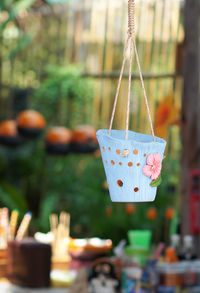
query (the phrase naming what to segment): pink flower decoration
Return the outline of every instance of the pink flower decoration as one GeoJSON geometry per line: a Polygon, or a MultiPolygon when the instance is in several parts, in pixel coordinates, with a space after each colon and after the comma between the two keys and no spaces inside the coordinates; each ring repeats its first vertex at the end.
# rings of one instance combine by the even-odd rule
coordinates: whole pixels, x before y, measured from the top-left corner
{"type": "Polygon", "coordinates": [[[143,168],[143,174],[149,177],[153,180],[157,179],[159,177],[161,170],[162,167],[161,156],[159,153],[154,153],[156,154],[150,154],[147,158],[147,163],[143,168]]]}

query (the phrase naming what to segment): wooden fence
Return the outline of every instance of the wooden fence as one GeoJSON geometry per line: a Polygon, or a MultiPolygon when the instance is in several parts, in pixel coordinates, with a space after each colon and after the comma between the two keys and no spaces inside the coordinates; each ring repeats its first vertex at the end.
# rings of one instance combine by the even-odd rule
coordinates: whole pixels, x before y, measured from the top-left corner
{"type": "MultiPolygon", "coordinates": [[[[24,50],[14,59],[5,61],[3,65],[3,83],[10,86],[30,87],[37,87],[42,79],[43,69],[48,64],[65,65],[71,63],[82,64],[85,78],[95,79],[95,93],[91,118],[92,123],[97,127],[108,127],[109,120],[117,83],[120,68],[122,60],[123,46],[127,28],[127,0],[77,0],[64,4],[55,4],[51,6],[43,6],[39,9],[22,16],[25,29],[34,35],[34,40],[30,46],[24,50]]],[[[154,118],[156,104],[168,95],[173,95],[175,104],[180,106],[180,99],[182,92],[182,80],[176,69],[177,45],[183,41],[184,36],[182,18],[183,0],[137,0],[136,5],[136,18],[137,44],[144,76],[152,114],[154,118]]],[[[136,64],[134,62],[130,128],[138,131],[149,132],[149,127],[136,64]]],[[[127,93],[127,68],[122,85],[114,124],[114,128],[125,128],[125,112],[127,93]]],[[[8,46],[12,47],[15,41],[14,37],[7,40],[8,46]]],[[[177,136],[177,129],[173,135],[177,136]]]]}

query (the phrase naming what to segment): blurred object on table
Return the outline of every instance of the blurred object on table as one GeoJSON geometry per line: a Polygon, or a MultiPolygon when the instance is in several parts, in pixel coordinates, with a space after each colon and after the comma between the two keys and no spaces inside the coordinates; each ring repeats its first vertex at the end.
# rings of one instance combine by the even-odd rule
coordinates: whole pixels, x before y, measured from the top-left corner
{"type": "Polygon", "coordinates": [[[119,292],[120,286],[120,281],[118,280],[114,265],[113,265],[112,261],[107,258],[100,258],[102,259],[97,259],[93,264],[89,274],[89,280],[90,288],[91,292],[98,293],[107,293],[105,292],[114,293],[119,292]]]}
{"type": "Polygon", "coordinates": [[[99,238],[90,238],[88,239],[70,239],[69,244],[69,253],[71,257],[71,261],[70,265],[71,269],[79,269],[82,267],[90,267],[93,261],[98,258],[108,255],[112,247],[112,243],[111,239],[103,240],[99,238]]]}
{"type": "Polygon", "coordinates": [[[45,244],[38,242],[32,238],[25,238],[19,241],[16,240],[8,242],[7,265],[7,277],[11,283],[25,287],[36,288],[49,287],[50,283],[51,256],[51,245],[45,244]]]}
{"type": "Polygon", "coordinates": [[[25,236],[28,230],[29,225],[32,217],[32,214],[29,212],[27,212],[24,216],[24,217],[21,223],[17,232],[16,239],[18,241],[22,240],[25,236]]]}
{"type": "Polygon", "coordinates": [[[0,249],[0,278],[4,278],[6,277],[7,267],[7,249],[0,249]]]}
{"type": "Polygon", "coordinates": [[[69,292],[72,293],[88,293],[89,291],[88,276],[88,272],[86,268],[82,268],[78,271],[77,276],[69,292]]]}
{"type": "Polygon", "coordinates": [[[61,211],[59,219],[57,214],[51,214],[49,218],[51,231],[46,234],[37,232],[34,237],[35,237],[35,239],[43,243],[47,243],[51,245],[52,247],[52,270],[68,270],[69,267],[70,257],[68,253],[68,247],[70,231],[70,214],[66,213],[67,212],[61,211]]]}
{"type": "Polygon", "coordinates": [[[51,232],[52,232],[54,236],[52,246],[52,268],[54,269],[58,269],[67,270],[69,265],[70,258],[68,252],[68,245],[70,233],[70,214],[67,213],[63,211],[60,213],[59,222],[58,220],[58,216],[55,214],[50,215],[50,220],[51,232]]]}
{"type": "Polygon", "coordinates": [[[125,248],[124,253],[133,260],[139,263],[143,266],[145,265],[149,252],[151,241],[152,234],[151,231],[145,230],[132,230],[128,231],[128,237],[130,245],[126,247],[125,248]]]}
{"type": "Polygon", "coordinates": [[[70,287],[74,282],[77,275],[77,272],[73,271],[54,270],[53,270],[50,275],[51,282],[51,286],[57,288],[70,287]]]}

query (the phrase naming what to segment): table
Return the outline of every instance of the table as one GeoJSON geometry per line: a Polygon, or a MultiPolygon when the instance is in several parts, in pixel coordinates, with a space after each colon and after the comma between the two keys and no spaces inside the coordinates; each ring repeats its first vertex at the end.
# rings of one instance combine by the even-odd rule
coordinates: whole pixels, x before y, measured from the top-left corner
{"type": "Polygon", "coordinates": [[[60,289],[55,288],[41,289],[36,289],[22,288],[15,285],[8,283],[10,282],[4,281],[0,281],[0,293],[69,293],[69,290],[66,288],[58,288],[60,289]]]}

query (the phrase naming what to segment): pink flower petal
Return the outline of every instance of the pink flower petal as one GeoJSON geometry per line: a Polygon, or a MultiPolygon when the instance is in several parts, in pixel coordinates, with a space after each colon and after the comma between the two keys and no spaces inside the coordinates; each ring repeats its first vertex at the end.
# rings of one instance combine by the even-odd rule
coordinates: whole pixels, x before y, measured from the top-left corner
{"type": "Polygon", "coordinates": [[[155,168],[151,171],[153,171],[151,177],[152,181],[153,180],[157,179],[160,175],[161,169],[161,164],[157,164],[157,166],[155,166],[155,168]]]}
{"type": "Polygon", "coordinates": [[[161,169],[162,165],[162,163],[160,162],[155,162],[154,164],[155,168],[157,168],[161,169]]]}
{"type": "Polygon", "coordinates": [[[143,168],[143,174],[148,177],[151,177],[153,173],[152,171],[152,167],[148,165],[145,165],[143,168]]]}
{"type": "Polygon", "coordinates": [[[155,153],[154,156],[154,160],[157,162],[161,162],[161,157],[160,153],[155,153]]]}
{"type": "Polygon", "coordinates": [[[148,155],[147,160],[147,165],[153,166],[154,160],[154,156],[155,155],[152,154],[148,155]]]}
{"type": "Polygon", "coordinates": [[[152,174],[151,178],[152,180],[156,180],[159,176],[159,174],[155,173],[153,174],[152,174]]]}
{"type": "Polygon", "coordinates": [[[156,166],[155,169],[155,173],[156,173],[160,174],[161,172],[162,165],[160,164],[156,166]]]}

